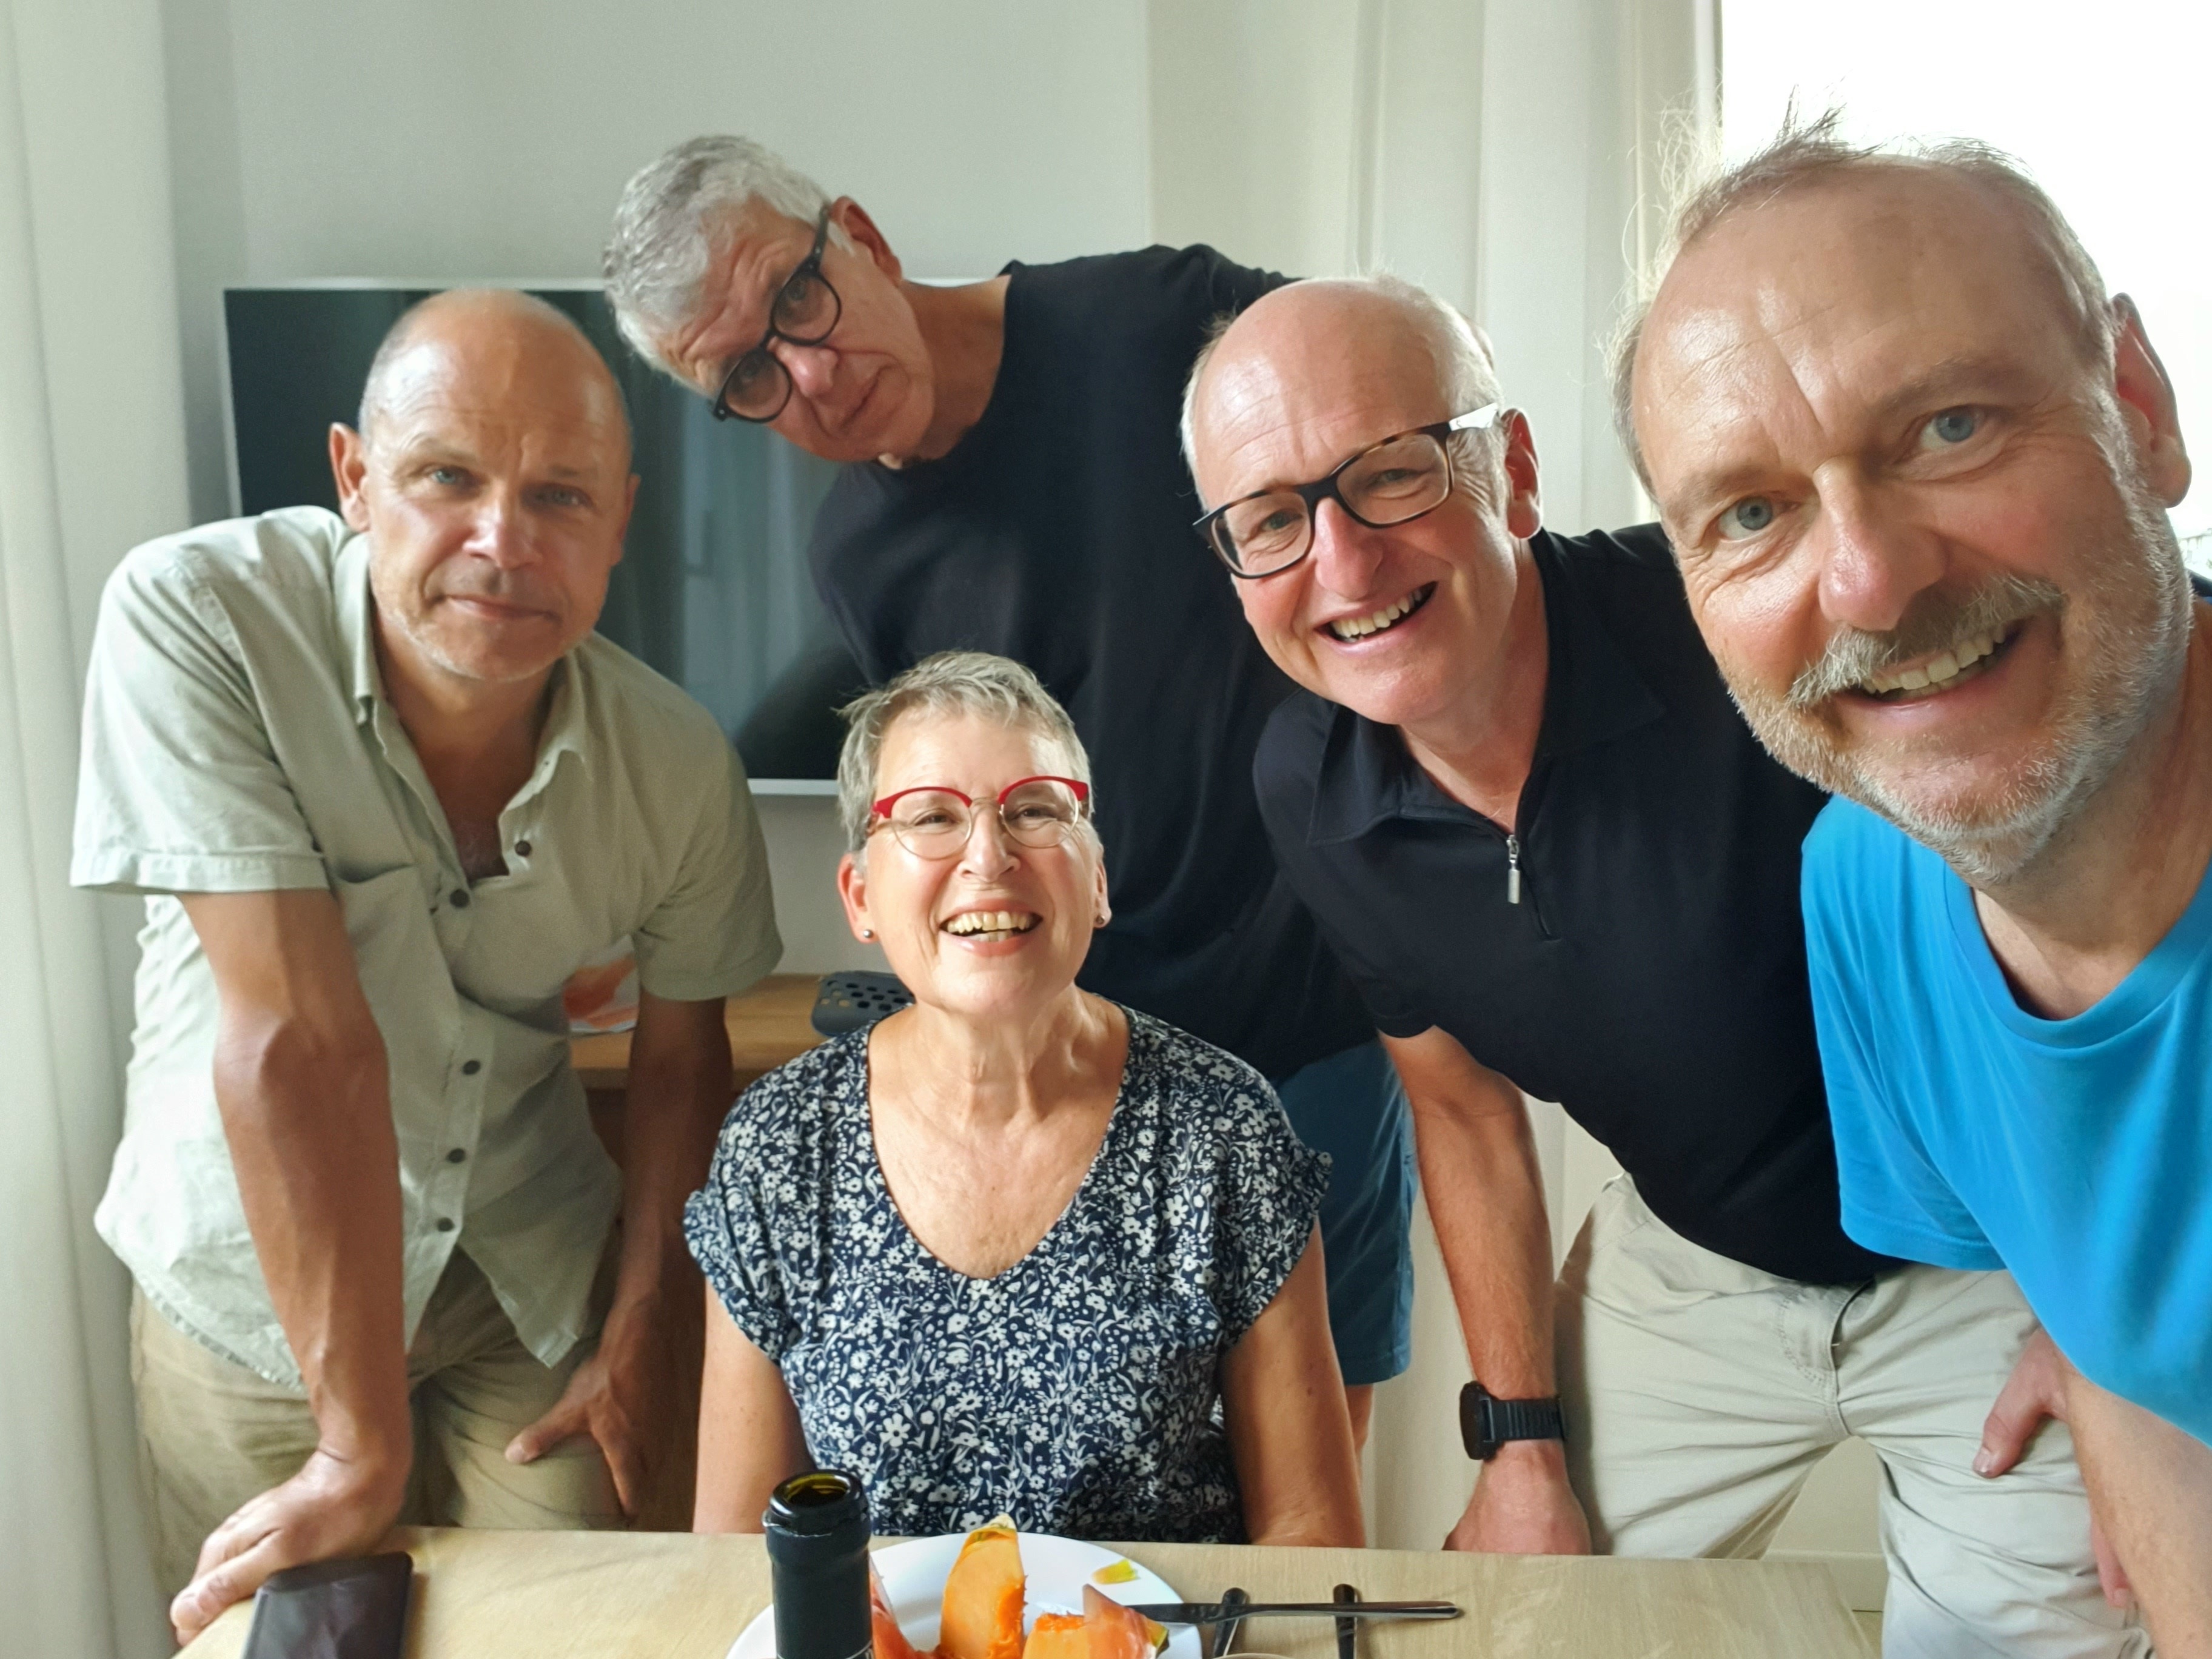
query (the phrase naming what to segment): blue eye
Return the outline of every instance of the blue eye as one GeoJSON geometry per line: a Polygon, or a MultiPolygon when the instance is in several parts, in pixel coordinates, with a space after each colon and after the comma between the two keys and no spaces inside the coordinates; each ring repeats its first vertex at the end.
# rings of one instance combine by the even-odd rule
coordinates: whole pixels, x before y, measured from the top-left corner
{"type": "Polygon", "coordinates": [[[1964,443],[1978,431],[1981,422],[1980,413],[1972,408],[1961,407],[1942,411],[1931,418],[1923,428],[1922,443],[1923,447],[1948,447],[1964,443]]]}
{"type": "Polygon", "coordinates": [[[1771,527],[1778,515],[1775,505],[1771,499],[1762,496],[1751,496],[1740,501],[1723,510],[1717,522],[1723,540],[1739,539],[1758,534],[1771,527]]]}

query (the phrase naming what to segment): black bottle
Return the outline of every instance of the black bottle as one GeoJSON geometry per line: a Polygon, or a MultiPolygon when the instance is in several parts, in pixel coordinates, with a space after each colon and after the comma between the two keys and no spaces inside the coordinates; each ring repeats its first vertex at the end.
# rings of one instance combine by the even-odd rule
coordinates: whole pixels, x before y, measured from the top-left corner
{"type": "Polygon", "coordinates": [[[794,1476],[775,1489],[763,1517],[766,1547],[771,1564],[775,1646],[778,1659],[871,1659],[872,1630],[867,1555],[871,1522],[860,1479],[844,1471],[822,1470],[794,1476]]]}

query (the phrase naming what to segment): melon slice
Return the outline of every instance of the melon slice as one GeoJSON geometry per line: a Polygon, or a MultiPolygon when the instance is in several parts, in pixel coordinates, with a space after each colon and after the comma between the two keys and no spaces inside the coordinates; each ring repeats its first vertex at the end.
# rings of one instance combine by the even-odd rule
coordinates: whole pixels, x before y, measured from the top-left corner
{"type": "Polygon", "coordinates": [[[1085,1620],[1088,1645],[1085,1659],[1150,1659],[1166,1642],[1166,1629],[1109,1598],[1088,1583],[1084,1588],[1085,1620]]]}
{"type": "Polygon", "coordinates": [[[887,1594],[872,1556],[869,1569],[873,1659],[925,1659],[903,1634],[889,1602],[887,1594]]]}
{"type": "Polygon", "coordinates": [[[944,1593],[938,1659],[1021,1659],[1025,1582],[1016,1531],[1009,1517],[1001,1518],[969,1534],[947,1578],[944,1593]]]}
{"type": "Polygon", "coordinates": [[[1070,1614],[1041,1613],[1030,1632],[1023,1653],[1023,1659],[1090,1659],[1091,1626],[1082,1617],[1070,1614]]]}

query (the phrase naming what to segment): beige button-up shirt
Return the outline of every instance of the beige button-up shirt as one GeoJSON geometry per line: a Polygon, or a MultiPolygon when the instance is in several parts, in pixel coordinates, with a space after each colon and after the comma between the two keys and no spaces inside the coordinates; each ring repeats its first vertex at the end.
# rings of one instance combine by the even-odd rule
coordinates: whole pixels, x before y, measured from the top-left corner
{"type": "Polygon", "coordinates": [[[456,1244],[483,1270],[526,1344],[550,1364],[584,1334],[593,1272],[619,1201],[619,1176],[593,1133],[569,1059],[561,988],[578,964],[621,939],[634,939],[641,987],[660,998],[702,1000],[742,992],[780,957],[763,841],[740,763],[710,714],[616,646],[593,635],[560,663],[535,769],[499,820],[507,873],[472,883],[465,876],[440,804],[380,683],[364,539],[323,509],[299,508],[204,527],[138,547],[113,574],[103,599],[90,667],[71,879],[78,885],[148,895],[124,1135],[95,1224],[153,1302],[184,1329],[275,1382],[301,1384],[248,1231],[212,1085],[218,1001],[212,971],[175,894],[326,888],[339,900],[366,995],[386,1046],[403,1200],[405,1310],[410,1337],[456,1244]]]}

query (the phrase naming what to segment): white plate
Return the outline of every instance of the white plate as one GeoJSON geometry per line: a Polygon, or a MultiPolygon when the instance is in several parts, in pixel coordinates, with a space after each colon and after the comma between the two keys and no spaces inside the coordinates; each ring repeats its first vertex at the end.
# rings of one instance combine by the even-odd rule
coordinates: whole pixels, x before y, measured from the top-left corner
{"type": "MultiPolygon", "coordinates": [[[[1185,1599],[1156,1575],[1133,1560],[1135,1577],[1119,1583],[1097,1583],[1093,1573],[1127,1559],[1095,1543],[1050,1535],[1020,1533],[1018,1538],[1025,1578],[1024,1629],[1032,1626],[1038,1614],[1049,1612],[1081,1613],[1084,1584],[1091,1583],[1112,1599],[1127,1603],[1173,1602],[1185,1599]]],[[[944,1585],[967,1534],[957,1534],[908,1541],[878,1549],[872,1555],[893,1610],[910,1642],[925,1655],[938,1639],[944,1585]]],[[[765,1609],[745,1628],[728,1651],[727,1659],[775,1659],[773,1607],[765,1609]]],[[[1198,1633],[1194,1626],[1169,1626],[1170,1638],[1161,1659],[1200,1659],[1198,1633]]]]}

